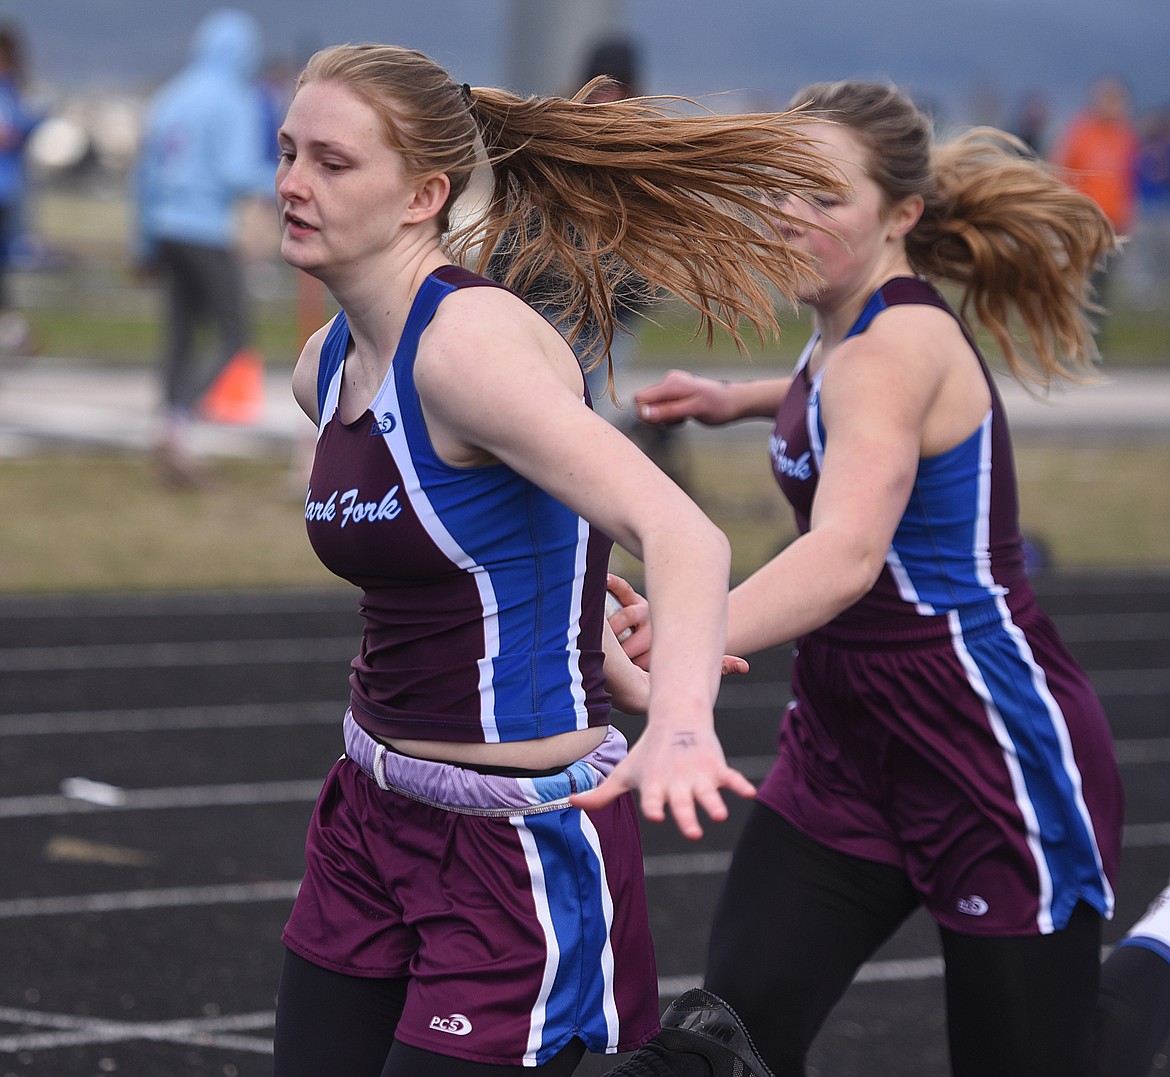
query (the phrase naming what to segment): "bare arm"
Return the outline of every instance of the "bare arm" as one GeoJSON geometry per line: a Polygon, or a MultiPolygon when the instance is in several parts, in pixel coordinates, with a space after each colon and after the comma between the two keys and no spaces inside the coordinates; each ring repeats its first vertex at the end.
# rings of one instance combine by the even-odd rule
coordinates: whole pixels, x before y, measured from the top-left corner
{"type": "Polygon", "coordinates": [[[715,821],[727,817],[720,787],[751,797],[752,784],[727,766],[714,732],[714,707],[724,652],[730,552],[726,538],[685,495],[621,434],[583,405],[576,359],[551,327],[507,293],[476,289],[454,294],[440,309],[420,348],[415,377],[432,438],[452,464],[502,461],[610,535],[645,564],[647,592],[655,604],[654,671],[647,698],[648,729],[603,786],[579,798],[579,807],[597,809],[629,789],[639,789],[644,815],[661,822],[668,806],[682,833],[693,838],[701,835],[696,803],[715,821]]]}
{"type": "Polygon", "coordinates": [[[719,425],[740,419],[773,417],[787,392],[791,379],[787,377],[736,382],[708,378],[673,369],[659,382],[635,393],[638,417],[646,423],[677,423],[691,417],[707,425],[719,425]]]}
{"type": "Polygon", "coordinates": [[[829,361],[822,384],[821,399],[827,435],[825,455],[812,511],[810,529],[735,589],[730,598],[728,650],[746,654],[796,638],[827,623],[870,591],[879,576],[914,483],[928,426],[938,425],[938,392],[957,359],[946,349],[933,348],[935,323],[915,310],[900,308],[884,315],[863,335],[840,344],[829,361]]]}

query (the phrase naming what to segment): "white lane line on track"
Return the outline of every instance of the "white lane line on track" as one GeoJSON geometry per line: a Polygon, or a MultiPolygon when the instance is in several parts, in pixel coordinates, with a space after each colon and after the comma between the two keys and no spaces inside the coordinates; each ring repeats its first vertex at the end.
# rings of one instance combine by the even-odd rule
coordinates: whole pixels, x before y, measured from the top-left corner
{"type": "MultiPolygon", "coordinates": [[[[216,704],[203,706],[131,707],[127,709],[96,711],[47,711],[0,715],[0,737],[48,737],[79,733],[149,733],[179,730],[258,729],[286,725],[338,725],[345,710],[344,698],[297,703],[216,704]]],[[[724,687],[724,697],[717,705],[718,710],[749,710],[773,705],[778,717],[782,706],[777,700],[787,700],[787,684],[781,692],[774,683],[767,685],[738,686],[734,691],[724,687]]],[[[1117,759],[1124,763],[1122,744],[1170,745],[1170,739],[1118,741],[1117,759]]],[[[1149,695],[1157,695],[1159,677],[1151,678],[1149,695]]]]}
{"type": "Polygon", "coordinates": [[[1170,667],[1145,669],[1088,670],[1088,676],[1096,691],[1103,696],[1149,696],[1170,694],[1170,667]]]}
{"type": "Polygon", "coordinates": [[[341,586],[333,593],[235,589],[185,592],[175,591],[107,593],[78,596],[49,594],[22,597],[10,596],[0,601],[0,612],[14,622],[38,623],[76,620],[80,612],[87,617],[138,620],[147,617],[195,617],[202,619],[227,615],[233,619],[253,614],[253,608],[263,616],[308,615],[312,616],[349,615],[357,617],[357,606],[352,597],[352,588],[341,586]]]}
{"type": "MultiPolygon", "coordinates": [[[[315,800],[323,779],[285,781],[236,783],[148,789],[129,789],[118,787],[117,803],[100,803],[57,794],[34,794],[0,798],[0,818],[37,818],[103,811],[154,810],[202,807],[226,807],[315,800]]],[[[1159,764],[1170,761],[1170,738],[1149,738],[1119,741],[1115,747],[1121,765],[1159,764]]],[[[766,775],[773,761],[772,755],[730,756],[727,762],[751,780],[758,781],[766,775]]]]}
{"type": "MultiPolygon", "coordinates": [[[[1088,676],[1098,694],[1104,697],[1121,696],[1138,697],[1170,695],[1170,667],[1155,667],[1146,669],[1088,670],[1088,676]]],[[[777,680],[750,684],[729,683],[722,685],[716,707],[717,711],[760,710],[772,710],[779,718],[791,695],[790,683],[777,680]]]]}
{"type": "Polygon", "coordinates": [[[45,817],[102,811],[151,810],[181,808],[203,808],[313,801],[320,792],[323,777],[312,780],[240,783],[149,789],[127,789],[119,786],[118,804],[99,803],[56,794],[34,795],[0,798],[0,818],[45,817]]]}
{"type": "MultiPolygon", "coordinates": [[[[49,916],[140,911],[150,909],[219,905],[233,905],[294,900],[301,880],[274,880],[269,882],[168,888],[61,896],[19,898],[0,900],[0,922],[49,916]]],[[[731,857],[729,850],[696,853],[648,855],[643,860],[647,879],[678,877],[722,875],[727,870],[731,857]]],[[[1123,845],[1127,848],[1170,846],[1170,823],[1126,825],[1123,834],[1123,845]]]]}
{"type": "Polygon", "coordinates": [[[51,897],[0,900],[0,921],[5,921],[49,916],[136,911],[155,909],[221,905],[226,906],[274,901],[291,902],[299,890],[300,880],[275,880],[270,882],[170,888],[51,897]]]}
{"type": "Polygon", "coordinates": [[[219,705],[28,713],[0,715],[0,738],[45,735],[63,735],[130,732],[139,733],[231,728],[258,728],[335,723],[339,729],[344,709],[344,696],[332,701],[240,705],[219,705]]]}
{"type": "MultiPolygon", "coordinates": [[[[240,1015],[157,1022],[125,1022],[4,1007],[0,1007],[0,1023],[59,1030],[51,1034],[38,1033],[0,1037],[0,1053],[15,1053],[22,1050],[50,1049],[54,1047],[147,1039],[271,1053],[270,1041],[244,1037],[217,1035],[217,1033],[272,1029],[276,1013],[268,1011],[240,1015]]],[[[941,956],[907,959],[890,959],[867,962],[857,973],[853,982],[858,984],[908,982],[942,978],[945,970],[941,956]]],[[[695,974],[658,978],[659,999],[671,999],[702,983],[702,975],[695,974]]],[[[1110,947],[1102,947],[1102,957],[1107,956],[1110,947]]]]}
{"type": "Polygon", "coordinates": [[[118,644],[39,647],[0,649],[0,672],[59,672],[80,670],[157,668],[327,662],[352,659],[360,642],[357,636],[339,637],[118,644]]]}
{"type": "Polygon", "coordinates": [[[1170,738],[1134,738],[1114,742],[1115,754],[1119,764],[1127,765],[1170,762],[1170,738]]]}
{"type": "MultiPolygon", "coordinates": [[[[18,1052],[146,1040],[266,1054],[272,1054],[271,1032],[275,1021],[274,1011],[160,1022],[128,1022],[4,1007],[0,1007],[0,1023],[51,1030],[0,1036],[0,1053],[14,1054],[18,1052]],[[251,1030],[268,1032],[264,1038],[232,1034],[251,1030]]],[[[856,983],[884,983],[917,981],[940,978],[944,973],[941,957],[874,961],[862,967],[855,978],[856,983]]],[[[700,974],[658,978],[659,999],[672,999],[703,982],[700,974]]]]}
{"type": "Polygon", "coordinates": [[[14,1054],[19,1052],[144,1040],[272,1054],[271,1036],[275,1016],[272,1011],[245,1014],[155,1022],[134,1022],[42,1012],[34,1010],[0,1007],[0,1023],[11,1024],[53,1031],[0,1036],[0,1054],[14,1054]],[[231,1034],[260,1029],[269,1034],[263,1038],[231,1034]]]}
{"type": "MultiPolygon", "coordinates": [[[[315,638],[261,639],[0,648],[0,673],[136,669],[322,662],[352,659],[358,645],[357,636],[331,636],[315,638]]],[[[1170,691],[1170,667],[1090,670],[1088,675],[1099,692],[1107,694],[1154,694],[1170,691]]],[[[781,705],[788,689],[786,681],[778,680],[748,685],[727,684],[722,689],[720,705],[735,708],[747,705],[781,705]]]]}
{"type": "MultiPolygon", "coordinates": [[[[860,969],[854,979],[854,983],[875,983],[908,982],[942,978],[944,971],[942,958],[884,960],[869,962],[860,969]]],[[[699,973],[685,976],[661,977],[658,982],[660,999],[672,999],[693,988],[702,986],[703,978],[699,973]]]]}
{"type": "Polygon", "coordinates": [[[1130,824],[1123,827],[1123,848],[1152,848],[1170,844],[1170,823],[1149,823],[1145,824],[1130,824]]]}
{"type": "Polygon", "coordinates": [[[1061,636],[1068,643],[1102,643],[1135,642],[1166,639],[1170,632],[1170,613],[1149,611],[1130,613],[1100,614],[1088,613],[1053,616],[1061,636]]]}
{"type": "MultiPolygon", "coordinates": [[[[1170,737],[1164,738],[1137,738],[1115,741],[1115,754],[1119,765],[1127,766],[1170,762],[1170,737]]],[[[729,756],[727,760],[728,764],[741,772],[751,780],[758,781],[765,777],[771,767],[775,757],[770,755],[729,756]]]]}
{"type": "MultiPolygon", "coordinates": [[[[55,1032],[0,1036],[0,1054],[144,1039],[269,1054],[273,1051],[270,1039],[223,1034],[253,1029],[270,1032],[275,1022],[275,1012],[269,1011],[231,1016],[139,1023],[45,1013],[39,1011],[0,1007],[0,1023],[59,1030],[55,1032]]],[[[944,962],[938,957],[870,961],[857,972],[854,983],[875,983],[913,982],[941,978],[944,973],[944,962]]],[[[697,974],[658,978],[658,993],[661,1000],[673,999],[688,990],[702,985],[703,977],[697,974]]]]}
{"type": "MultiPolygon", "coordinates": [[[[860,968],[854,979],[854,983],[882,983],[918,981],[941,978],[944,973],[944,964],[940,956],[911,959],[890,959],[869,962],[860,968]]],[[[702,986],[702,976],[697,974],[687,976],[661,977],[658,982],[660,999],[675,998],[691,988],[702,986]]]]}

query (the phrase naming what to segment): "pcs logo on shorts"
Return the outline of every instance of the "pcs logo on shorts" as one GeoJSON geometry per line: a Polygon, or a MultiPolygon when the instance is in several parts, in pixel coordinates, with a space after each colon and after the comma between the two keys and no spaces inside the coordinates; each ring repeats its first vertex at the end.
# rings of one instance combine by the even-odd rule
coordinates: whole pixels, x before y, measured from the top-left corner
{"type": "Polygon", "coordinates": [[[956,907],[959,912],[974,917],[980,917],[987,914],[990,908],[989,903],[983,898],[977,895],[960,897],[956,903],[956,907]]]}
{"type": "Polygon", "coordinates": [[[464,1036],[472,1032],[472,1025],[468,1017],[462,1014],[455,1013],[445,1017],[439,1016],[432,1017],[430,1024],[430,1029],[439,1031],[458,1036],[464,1036]]]}

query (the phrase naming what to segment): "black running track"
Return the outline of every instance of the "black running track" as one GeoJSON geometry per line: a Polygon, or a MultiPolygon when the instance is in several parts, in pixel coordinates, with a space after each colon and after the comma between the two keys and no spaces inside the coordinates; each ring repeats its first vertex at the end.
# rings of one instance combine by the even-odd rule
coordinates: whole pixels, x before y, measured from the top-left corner
{"type": "MultiPolygon", "coordinates": [[[[316,789],[340,750],[340,714],[359,626],[351,591],[21,598],[0,599],[0,1077],[259,1077],[270,1073],[274,990],[280,958],[279,932],[301,876],[303,835],[316,789]]],[[[1118,914],[1106,937],[1110,943],[1167,881],[1170,863],[1170,576],[1054,573],[1037,581],[1043,602],[1092,676],[1114,722],[1129,803],[1118,914]]],[[[917,916],[862,972],[813,1051],[809,1074],[940,1077],[946,1074],[939,953],[930,924],[917,916]]],[[[708,919],[744,809],[737,803],[730,821],[690,844],[668,826],[646,826],[646,858],[663,1003],[700,980],[708,919]]],[[[752,673],[724,685],[720,727],[727,752],[750,777],[761,778],[768,764],[776,718],[787,694],[788,653],[782,649],[756,659],[752,673]]],[[[600,1075],[613,1061],[589,1058],[579,1073],[600,1075]]]]}

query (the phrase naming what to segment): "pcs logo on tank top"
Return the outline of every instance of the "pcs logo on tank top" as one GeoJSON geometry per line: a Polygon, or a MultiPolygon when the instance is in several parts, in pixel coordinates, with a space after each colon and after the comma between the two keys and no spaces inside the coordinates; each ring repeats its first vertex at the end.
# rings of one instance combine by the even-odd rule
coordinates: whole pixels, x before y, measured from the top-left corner
{"type": "Polygon", "coordinates": [[[386,412],[379,418],[377,418],[371,427],[370,434],[371,437],[381,436],[392,432],[397,427],[397,421],[392,412],[386,412]]]}

